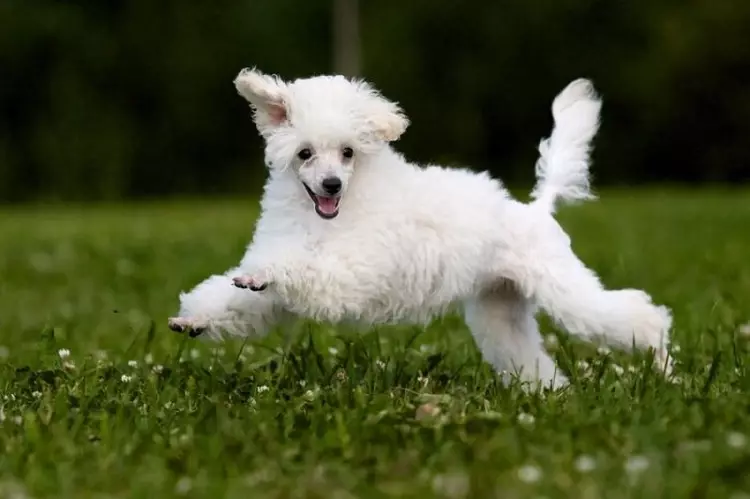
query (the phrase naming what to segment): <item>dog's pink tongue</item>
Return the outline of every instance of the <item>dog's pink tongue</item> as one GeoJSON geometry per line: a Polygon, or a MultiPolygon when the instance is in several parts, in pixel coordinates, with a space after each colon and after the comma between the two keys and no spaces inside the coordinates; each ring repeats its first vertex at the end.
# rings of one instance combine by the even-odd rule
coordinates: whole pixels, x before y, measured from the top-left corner
{"type": "Polygon", "coordinates": [[[318,206],[320,211],[326,214],[332,214],[336,212],[338,201],[336,198],[318,196],[317,198],[318,202],[318,206]]]}

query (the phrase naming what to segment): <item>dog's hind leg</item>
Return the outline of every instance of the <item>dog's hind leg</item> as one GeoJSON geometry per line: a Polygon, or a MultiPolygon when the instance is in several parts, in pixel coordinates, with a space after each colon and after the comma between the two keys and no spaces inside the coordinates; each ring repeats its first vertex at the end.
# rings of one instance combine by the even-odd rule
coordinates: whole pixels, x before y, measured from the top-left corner
{"type": "Polygon", "coordinates": [[[517,263],[513,278],[524,294],[533,300],[569,332],[587,339],[600,339],[618,347],[630,347],[634,344],[640,348],[653,347],[660,366],[669,369],[666,346],[671,325],[671,315],[667,307],[654,305],[649,295],[638,289],[608,290],[604,289],[595,273],[586,267],[573,252],[566,237],[547,237],[526,251],[517,263]]]}
{"type": "Polygon", "coordinates": [[[282,317],[283,312],[270,296],[263,293],[255,293],[235,287],[232,278],[240,271],[233,269],[225,274],[211,276],[186,293],[181,293],[179,315],[169,319],[169,328],[177,332],[188,333],[192,336],[203,336],[213,339],[219,339],[224,336],[263,336],[282,317]]]}
{"type": "Polygon", "coordinates": [[[524,382],[555,388],[563,386],[567,383],[567,379],[557,368],[554,361],[544,349],[542,340],[535,317],[535,308],[532,302],[521,295],[512,283],[501,283],[496,286],[469,300],[464,303],[465,320],[484,358],[488,362],[499,372],[504,373],[507,382],[508,375],[516,375],[524,382]]]}

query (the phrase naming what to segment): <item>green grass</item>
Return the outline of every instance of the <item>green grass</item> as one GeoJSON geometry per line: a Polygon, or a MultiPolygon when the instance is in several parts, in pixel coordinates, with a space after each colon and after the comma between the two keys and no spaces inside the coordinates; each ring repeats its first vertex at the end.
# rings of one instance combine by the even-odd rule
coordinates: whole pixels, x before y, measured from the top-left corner
{"type": "Polygon", "coordinates": [[[574,497],[750,497],[750,374],[748,370],[748,339],[738,332],[750,317],[750,192],[604,192],[602,201],[564,210],[560,217],[581,257],[601,275],[606,285],[642,287],[675,310],[676,380],[666,380],[645,367],[646,354],[602,353],[562,335],[551,348],[574,381],[566,392],[528,395],[517,386],[503,387],[480,357],[460,319],[448,316],[422,331],[411,328],[383,328],[360,335],[306,322],[253,343],[211,344],[187,340],[166,330],[165,321],[176,309],[178,292],[237,262],[250,235],[256,203],[201,201],[180,204],[103,207],[5,209],[0,215],[0,497],[309,497],[332,498],[365,497],[574,497]],[[70,357],[61,360],[59,349],[69,349],[70,357]]]}

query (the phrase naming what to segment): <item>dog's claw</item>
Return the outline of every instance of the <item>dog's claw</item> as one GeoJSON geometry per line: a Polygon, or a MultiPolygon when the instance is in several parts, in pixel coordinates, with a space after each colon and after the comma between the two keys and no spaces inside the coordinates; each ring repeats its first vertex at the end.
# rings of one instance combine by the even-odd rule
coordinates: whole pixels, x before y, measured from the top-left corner
{"type": "Polygon", "coordinates": [[[183,333],[187,332],[191,338],[197,337],[203,333],[203,328],[194,327],[188,319],[182,318],[176,317],[178,318],[170,318],[168,321],[168,325],[169,329],[175,332],[179,333],[183,333]]]}
{"type": "Polygon", "coordinates": [[[239,288],[244,289],[249,289],[253,291],[261,291],[265,290],[268,286],[267,282],[258,283],[253,277],[249,276],[241,276],[233,278],[233,285],[239,288]]]}
{"type": "Polygon", "coordinates": [[[184,332],[186,325],[183,321],[178,318],[170,318],[168,321],[168,325],[169,329],[175,332],[181,333],[184,332]]]}

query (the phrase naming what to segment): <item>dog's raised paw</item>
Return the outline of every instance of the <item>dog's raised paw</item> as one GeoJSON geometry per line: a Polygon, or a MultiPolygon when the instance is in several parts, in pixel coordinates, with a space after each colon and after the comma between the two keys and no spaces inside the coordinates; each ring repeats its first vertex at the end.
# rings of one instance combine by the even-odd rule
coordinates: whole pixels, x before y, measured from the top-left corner
{"type": "Polygon", "coordinates": [[[232,278],[233,285],[239,288],[245,289],[249,289],[253,291],[261,291],[265,290],[268,286],[268,282],[262,282],[258,279],[252,276],[246,275],[241,276],[232,278]]]}
{"type": "Polygon", "coordinates": [[[174,317],[168,319],[168,325],[169,329],[175,332],[179,333],[183,333],[187,332],[190,337],[196,337],[203,333],[204,329],[201,327],[197,327],[190,319],[179,317],[174,317]]]}

